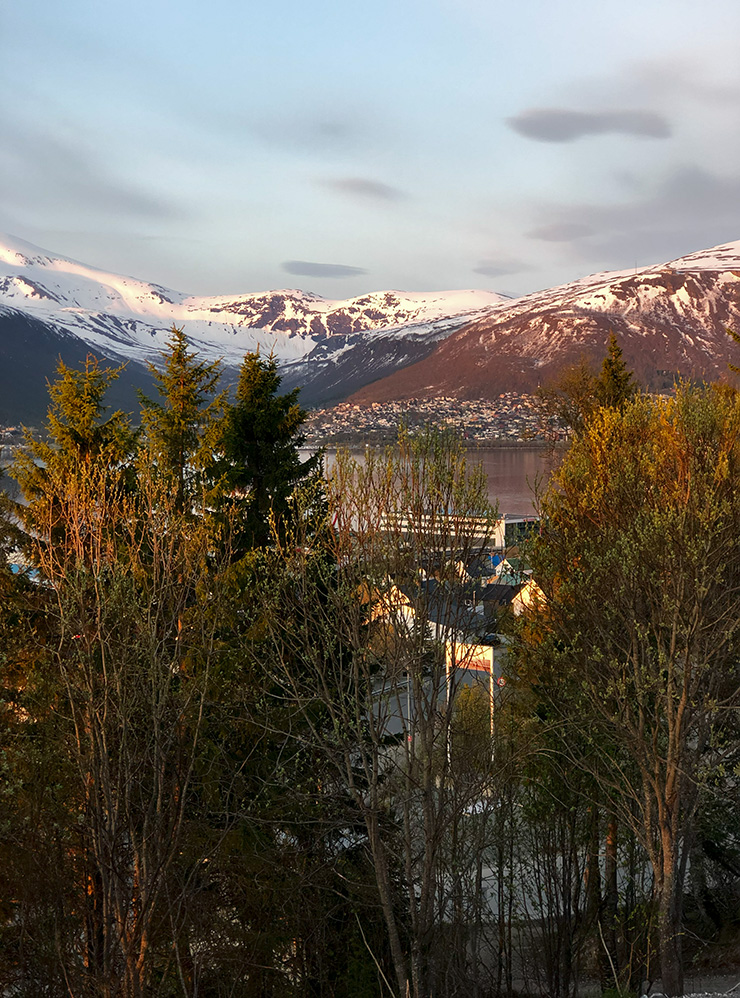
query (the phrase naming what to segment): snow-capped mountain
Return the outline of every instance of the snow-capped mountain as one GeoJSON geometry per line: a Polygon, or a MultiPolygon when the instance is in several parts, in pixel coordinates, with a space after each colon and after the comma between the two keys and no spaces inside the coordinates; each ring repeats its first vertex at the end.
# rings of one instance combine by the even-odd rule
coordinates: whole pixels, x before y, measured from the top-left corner
{"type": "Polygon", "coordinates": [[[729,361],[738,362],[740,352],[725,330],[740,329],[740,242],[723,245],[640,270],[601,273],[513,300],[484,290],[429,293],[379,292],[337,302],[296,290],[199,298],[105,271],[47,252],[12,237],[0,237],[0,422],[21,419],[36,421],[46,408],[46,379],[53,376],[58,356],[75,365],[90,351],[107,361],[128,361],[126,371],[111,397],[111,403],[134,408],[133,386],[147,387],[146,361],[157,361],[173,324],[183,327],[193,347],[207,359],[222,357],[229,377],[248,350],[275,354],[288,388],[301,385],[304,404],[324,404],[351,396],[359,402],[434,396],[491,397],[505,390],[530,390],[584,355],[598,362],[611,331],[615,331],[627,361],[651,387],[670,386],[676,374],[713,379],[727,375],[729,361]]]}
{"type": "Polygon", "coordinates": [[[671,387],[677,374],[711,381],[728,375],[728,362],[739,363],[740,350],[726,332],[728,327],[740,331],[740,241],[693,253],[667,263],[636,270],[602,273],[509,301],[479,316],[437,346],[427,358],[357,392],[352,400],[360,402],[435,396],[467,398],[492,397],[505,390],[530,391],[568,364],[575,363],[583,356],[597,363],[603,357],[609,334],[614,331],[626,359],[646,385],[654,388],[671,387]]]}
{"type": "Polygon", "coordinates": [[[298,290],[281,290],[255,294],[197,297],[104,271],[46,251],[13,237],[0,236],[0,315],[23,314],[107,359],[140,363],[157,360],[173,324],[183,327],[192,346],[207,359],[223,358],[226,367],[238,367],[246,351],[272,352],[285,372],[287,384],[306,384],[308,399],[346,395],[352,389],[426,355],[440,339],[488,309],[507,301],[503,296],[483,291],[454,291],[425,294],[390,291],[369,294],[344,301],[332,301],[298,290]],[[349,357],[359,350],[363,357],[347,364],[349,357]]]}

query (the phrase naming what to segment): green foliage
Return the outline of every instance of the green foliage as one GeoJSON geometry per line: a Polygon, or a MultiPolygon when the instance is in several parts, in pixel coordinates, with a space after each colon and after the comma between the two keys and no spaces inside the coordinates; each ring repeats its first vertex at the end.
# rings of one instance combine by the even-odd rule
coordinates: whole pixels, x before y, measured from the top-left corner
{"type": "Polygon", "coordinates": [[[542,503],[545,529],[530,553],[536,576],[546,596],[546,606],[522,624],[519,664],[551,718],[557,719],[563,755],[595,778],[612,811],[634,832],[650,860],[656,881],[664,988],[680,989],[679,925],[683,884],[681,858],[687,848],[709,771],[717,772],[731,747],[716,736],[738,703],[740,628],[736,600],[740,582],[740,401],[714,389],[693,390],[682,386],[672,401],[638,397],[618,408],[597,410],[574,442],[542,503]]]}
{"type": "Polygon", "coordinates": [[[568,368],[554,381],[537,389],[536,395],[547,417],[556,419],[560,426],[570,429],[576,434],[581,432],[595,405],[595,396],[596,376],[588,361],[583,357],[579,363],[568,368]]]}
{"type": "MultiPolygon", "coordinates": [[[[740,335],[734,330],[727,328],[726,331],[727,333],[736,344],[740,344],[740,335]]],[[[736,374],[740,373],[740,366],[729,363],[728,366],[731,371],[736,374]]]]}
{"type": "MultiPolygon", "coordinates": [[[[128,417],[119,410],[107,416],[104,401],[105,391],[119,375],[122,368],[101,368],[96,358],[89,356],[82,370],[70,369],[60,362],[57,381],[49,388],[50,400],[45,438],[40,440],[27,433],[24,448],[13,464],[12,473],[20,485],[26,502],[15,506],[16,515],[35,544],[36,562],[43,555],[53,559],[53,548],[90,564],[116,542],[98,512],[112,503],[120,503],[131,486],[130,462],[135,446],[135,438],[128,417]]],[[[48,562],[43,570],[51,570],[48,562]]]]}
{"type": "Polygon", "coordinates": [[[629,990],[619,989],[612,987],[603,989],[602,994],[602,998],[637,998],[637,993],[629,990]]]}
{"type": "Polygon", "coordinates": [[[15,467],[28,503],[21,508],[31,554],[48,582],[40,586],[0,569],[0,803],[5,807],[0,822],[0,986],[19,994],[182,993],[262,995],[352,994],[349,965],[369,987],[376,967],[357,938],[357,916],[383,960],[383,940],[370,916],[375,898],[361,837],[343,818],[341,792],[318,761],[292,706],[276,702],[273,678],[265,660],[265,607],[275,554],[252,547],[251,501],[222,510],[217,538],[210,507],[224,471],[223,436],[227,420],[232,458],[242,460],[233,480],[263,482],[259,539],[279,521],[276,539],[293,529],[312,532],[326,518],[323,490],[314,476],[304,505],[290,497],[320,460],[299,461],[303,414],[293,393],[282,397],[273,362],[254,365],[263,389],[250,394],[243,380],[231,420],[216,389],[217,366],[200,364],[176,330],[159,379],[161,402],[143,402],[143,432],[137,439],[123,414],[105,414],[105,390],[117,373],[89,361],[83,372],[62,368],[53,387],[47,440],[32,441],[15,467]],[[248,406],[267,444],[259,448],[247,412],[248,406]]]}
{"type": "Polygon", "coordinates": [[[102,462],[110,466],[125,461],[131,453],[133,437],[128,418],[119,410],[107,417],[103,399],[107,390],[123,368],[101,368],[97,359],[89,355],[82,371],[69,368],[61,361],[58,366],[58,378],[49,388],[50,402],[46,426],[46,440],[38,440],[27,434],[26,445],[32,456],[22,454],[13,469],[26,497],[31,499],[44,492],[50,477],[58,469],[63,469],[73,481],[95,464],[102,462]]]}
{"type": "Polygon", "coordinates": [[[633,373],[627,368],[623,358],[622,351],[617,342],[615,334],[611,332],[606,355],[603,361],[601,372],[595,383],[595,396],[599,405],[613,407],[621,407],[634,396],[636,389],[633,373]]]}
{"type": "Polygon", "coordinates": [[[265,544],[270,540],[273,527],[282,532],[291,494],[298,485],[318,472],[323,457],[320,453],[302,461],[298,451],[306,440],[301,430],[307,415],[298,403],[299,389],[280,395],[281,379],[274,356],[265,360],[256,353],[247,353],[242,364],[234,402],[227,411],[222,434],[222,445],[226,471],[227,508],[236,514],[239,526],[237,546],[240,551],[265,544]]]}
{"type": "Polygon", "coordinates": [[[218,366],[200,363],[175,329],[158,378],[160,401],[143,401],[143,432],[135,436],[124,414],[105,412],[105,390],[118,373],[89,361],[79,372],[61,366],[51,394],[48,430],[15,465],[28,505],[17,507],[42,584],[0,568],[0,991],[21,995],[207,995],[211,998],[357,998],[361,995],[513,994],[521,971],[531,992],[569,998],[583,973],[600,971],[601,984],[634,991],[647,968],[656,925],[670,951],[665,898],[680,909],[682,849],[692,845],[692,929],[727,925],[738,880],[737,801],[740,538],[740,399],[732,391],[681,389],[671,402],[635,396],[615,340],[599,376],[583,368],[577,379],[592,402],[543,506],[543,531],[527,554],[547,599],[513,627],[509,680],[491,706],[487,681],[466,689],[461,565],[479,554],[496,519],[483,473],[469,464],[460,442],[445,431],[401,432],[398,447],[357,460],[341,453],[326,482],[299,454],[305,417],[296,392],[281,394],[276,362],[247,354],[232,407],[217,392],[218,366]]]}
{"type": "Polygon", "coordinates": [[[176,495],[176,508],[180,511],[187,509],[203,486],[209,486],[208,474],[213,471],[219,430],[218,425],[225,406],[225,393],[216,393],[220,377],[220,362],[199,361],[195,352],[189,350],[183,330],[173,325],[168,350],[162,353],[164,366],[161,370],[153,364],[148,365],[162,401],[151,400],[141,395],[141,416],[148,458],[162,475],[174,480],[176,495]]]}
{"type": "Polygon", "coordinates": [[[600,372],[596,373],[584,357],[576,364],[565,369],[558,378],[538,389],[536,393],[545,415],[550,419],[555,418],[560,425],[569,429],[576,435],[582,433],[587,423],[599,407],[621,407],[635,395],[637,388],[633,373],[627,368],[615,336],[612,331],[600,372]]]}
{"type": "Polygon", "coordinates": [[[105,418],[104,396],[111,383],[118,378],[123,368],[101,368],[97,359],[89,355],[82,371],[69,368],[61,361],[58,368],[58,379],[48,388],[51,401],[46,428],[55,451],[41,449],[38,456],[52,460],[60,456],[69,462],[70,468],[81,465],[85,467],[99,458],[111,463],[124,460],[130,452],[132,441],[129,420],[120,410],[105,418]]]}

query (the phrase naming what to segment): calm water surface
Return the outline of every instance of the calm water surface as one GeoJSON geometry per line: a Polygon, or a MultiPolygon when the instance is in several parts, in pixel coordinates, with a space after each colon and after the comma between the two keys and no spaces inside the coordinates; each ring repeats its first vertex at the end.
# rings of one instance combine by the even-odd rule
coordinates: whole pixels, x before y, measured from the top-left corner
{"type": "MultiPolygon", "coordinates": [[[[561,451],[553,455],[549,449],[533,447],[512,447],[508,448],[472,449],[467,453],[470,464],[481,463],[488,479],[489,496],[492,502],[498,502],[499,514],[530,515],[534,509],[533,490],[538,482],[543,486],[560,459],[561,451]]],[[[0,479],[0,487],[14,498],[20,498],[17,484],[7,473],[0,479]]],[[[335,451],[327,451],[327,460],[331,466],[335,451]]],[[[364,453],[359,450],[351,452],[360,460],[364,453]]],[[[301,450],[302,456],[308,456],[309,450],[301,450]]]]}
{"type": "Polygon", "coordinates": [[[549,449],[519,447],[482,449],[469,452],[469,461],[479,460],[485,470],[488,480],[489,495],[492,501],[498,501],[500,514],[530,514],[534,508],[534,491],[537,486],[541,491],[559,460],[560,453],[553,455],[549,449]]]}
{"type": "MultiPolygon", "coordinates": [[[[468,459],[471,464],[479,462],[487,474],[489,495],[492,502],[498,501],[500,514],[532,514],[534,507],[533,491],[538,481],[544,484],[559,460],[559,454],[552,455],[549,449],[538,447],[513,447],[509,448],[476,449],[468,451],[468,459]]],[[[335,452],[329,451],[326,455],[330,465],[335,452]]],[[[363,451],[353,451],[353,455],[361,460],[363,451]]]]}

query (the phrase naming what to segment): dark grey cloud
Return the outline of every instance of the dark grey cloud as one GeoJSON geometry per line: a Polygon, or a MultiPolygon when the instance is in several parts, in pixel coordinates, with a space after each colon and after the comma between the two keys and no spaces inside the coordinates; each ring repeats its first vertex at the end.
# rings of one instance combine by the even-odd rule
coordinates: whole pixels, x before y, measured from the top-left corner
{"type": "Polygon", "coordinates": [[[593,230],[590,226],[576,222],[563,221],[539,226],[526,234],[528,238],[552,242],[569,242],[589,236],[593,234],[593,230]]]}
{"type": "Polygon", "coordinates": [[[358,200],[392,202],[404,199],[407,195],[399,189],[379,181],[362,177],[342,177],[344,178],[322,179],[319,183],[339,193],[358,200]]]}
{"type": "Polygon", "coordinates": [[[473,273],[493,278],[515,274],[532,269],[530,265],[518,260],[510,258],[500,258],[498,259],[486,259],[479,262],[473,269],[473,273]]]}
{"type": "Polygon", "coordinates": [[[326,278],[346,278],[366,274],[366,270],[358,267],[338,264],[328,264],[305,261],[292,260],[283,262],[281,266],[284,271],[292,275],[326,278]]]}
{"type": "Polygon", "coordinates": [[[541,142],[563,143],[572,142],[584,137],[601,134],[616,133],[663,140],[671,136],[671,125],[665,117],[655,112],[643,110],[624,110],[593,112],[577,111],[559,108],[532,108],[523,111],[519,114],[506,120],[507,125],[513,130],[526,137],[541,142]]]}

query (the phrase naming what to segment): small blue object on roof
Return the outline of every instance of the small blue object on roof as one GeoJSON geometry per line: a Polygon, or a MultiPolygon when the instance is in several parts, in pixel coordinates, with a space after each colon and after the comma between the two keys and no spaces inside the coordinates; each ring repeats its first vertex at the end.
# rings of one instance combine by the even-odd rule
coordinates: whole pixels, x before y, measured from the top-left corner
{"type": "Polygon", "coordinates": [[[12,574],[18,575],[22,574],[26,575],[28,579],[34,582],[39,581],[39,574],[37,568],[31,568],[27,566],[23,566],[16,563],[10,563],[10,569],[12,574]]]}

